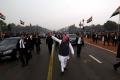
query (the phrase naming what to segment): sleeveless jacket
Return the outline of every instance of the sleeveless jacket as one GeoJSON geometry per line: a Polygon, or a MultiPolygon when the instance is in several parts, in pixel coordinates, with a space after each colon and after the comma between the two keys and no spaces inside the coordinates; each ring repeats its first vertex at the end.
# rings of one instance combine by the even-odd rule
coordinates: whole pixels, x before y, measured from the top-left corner
{"type": "Polygon", "coordinates": [[[62,41],[60,45],[60,50],[59,54],[62,56],[68,56],[69,54],[69,40],[68,42],[64,42],[62,41]]]}

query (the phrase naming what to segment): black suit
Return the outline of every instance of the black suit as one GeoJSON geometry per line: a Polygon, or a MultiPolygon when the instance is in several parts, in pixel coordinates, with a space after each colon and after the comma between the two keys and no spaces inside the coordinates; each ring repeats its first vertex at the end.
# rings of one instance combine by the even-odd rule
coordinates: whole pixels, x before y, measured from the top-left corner
{"type": "Polygon", "coordinates": [[[104,34],[104,45],[105,45],[106,41],[109,47],[110,38],[110,34],[106,34],[105,36],[104,34]]]}
{"type": "Polygon", "coordinates": [[[51,53],[52,49],[53,39],[52,40],[51,36],[48,36],[46,39],[46,43],[48,46],[49,53],[51,53]]]}
{"type": "MultiPolygon", "coordinates": [[[[117,56],[116,57],[120,59],[120,43],[119,43],[117,51],[117,56]]],[[[120,68],[120,60],[118,63],[114,64],[114,68],[116,71],[119,66],[120,68]]]]}
{"type": "Polygon", "coordinates": [[[28,60],[29,56],[27,52],[26,44],[24,43],[26,43],[24,39],[23,42],[24,47],[19,46],[22,44],[20,42],[21,38],[18,42],[17,47],[19,51],[20,59],[20,60],[22,64],[22,66],[26,66],[24,65],[28,64],[29,58],[28,60]]]}
{"type": "Polygon", "coordinates": [[[80,44],[82,43],[78,44],[79,37],[76,38],[77,48],[77,56],[80,57],[81,50],[82,48],[82,44],[80,44]]]}
{"type": "Polygon", "coordinates": [[[36,50],[38,54],[40,53],[40,49],[41,39],[39,35],[38,37],[34,38],[34,43],[36,47],[36,50]]]}

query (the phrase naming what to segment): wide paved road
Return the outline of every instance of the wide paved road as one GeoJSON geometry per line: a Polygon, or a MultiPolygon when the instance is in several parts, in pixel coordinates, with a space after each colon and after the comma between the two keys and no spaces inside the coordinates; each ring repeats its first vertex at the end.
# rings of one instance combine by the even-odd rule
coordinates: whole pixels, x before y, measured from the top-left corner
{"type": "MultiPolygon", "coordinates": [[[[61,76],[60,71],[60,64],[58,60],[57,53],[56,49],[54,52],[53,63],[53,70],[52,75],[50,72],[49,75],[51,74],[52,78],[52,80],[120,80],[120,68],[117,72],[113,70],[113,67],[112,67],[115,62],[115,55],[112,53],[102,49],[98,48],[97,47],[86,44],[83,48],[81,54],[81,58],[77,58],[75,53],[75,56],[70,55],[72,56],[71,57],[69,61],[68,67],[63,76],[62,74],[61,76]]],[[[50,55],[48,54],[47,45],[46,47],[45,42],[43,39],[42,43],[41,48],[42,49],[40,55],[37,55],[34,51],[33,56],[33,57],[30,61],[29,65],[26,67],[22,68],[19,61],[5,61],[1,63],[0,64],[0,80],[49,80],[47,79],[51,80],[48,77],[48,72],[51,65],[49,67],[50,55]]],[[[76,54],[76,47],[74,47],[75,51],[76,54]]]]}

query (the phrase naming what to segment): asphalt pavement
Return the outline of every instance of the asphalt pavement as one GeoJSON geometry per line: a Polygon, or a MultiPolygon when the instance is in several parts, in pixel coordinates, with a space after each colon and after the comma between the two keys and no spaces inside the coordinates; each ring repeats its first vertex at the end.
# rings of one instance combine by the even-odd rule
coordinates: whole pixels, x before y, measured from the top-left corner
{"type": "MultiPolygon", "coordinates": [[[[54,65],[53,76],[53,80],[119,80],[120,78],[120,68],[116,73],[113,68],[113,64],[116,62],[115,57],[116,55],[115,54],[100,48],[94,46],[89,44],[85,44],[85,45],[82,49],[81,53],[81,57],[79,59],[76,55],[76,54],[73,57],[71,54],[71,57],[69,61],[67,70],[65,71],[64,75],[61,75],[60,72],[60,64],[58,60],[57,54],[56,53],[58,52],[55,52],[55,60],[54,65]]],[[[76,53],[76,47],[74,47],[75,53],[76,53]]]]}
{"type": "Polygon", "coordinates": [[[75,53],[75,55],[70,55],[70,59],[68,63],[67,69],[63,75],[61,75],[60,67],[60,63],[58,59],[58,52],[56,46],[55,48],[52,59],[53,59],[52,70],[52,72],[51,73],[48,73],[50,65],[50,62],[51,58],[48,52],[47,45],[46,47],[45,40],[42,40],[41,50],[40,54],[37,54],[36,51],[33,51],[33,56],[31,60],[30,61],[29,65],[25,67],[21,67],[21,64],[19,60],[17,61],[12,61],[9,59],[5,60],[2,62],[0,62],[0,80],[49,80],[47,79],[52,80],[119,80],[120,78],[120,70],[119,68],[117,72],[113,70],[113,65],[115,62],[115,54],[112,54],[114,53],[102,49],[88,44],[84,44],[86,45],[82,48],[81,54],[81,56],[80,58],[76,57],[76,47],[74,47],[75,53]],[[48,76],[48,75],[51,74],[52,78],[53,79],[49,79],[48,76]]]}

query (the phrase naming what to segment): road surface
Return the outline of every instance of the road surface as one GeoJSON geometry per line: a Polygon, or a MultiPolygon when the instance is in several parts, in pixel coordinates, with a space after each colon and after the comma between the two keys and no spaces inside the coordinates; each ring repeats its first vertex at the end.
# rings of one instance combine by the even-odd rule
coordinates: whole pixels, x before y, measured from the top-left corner
{"type": "Polygon", "coordinates": [[[45,45],[45,40],[42,40],[41,51],[39,55],[35,53],[37,52],[35,51],[31,54],[33,54],[32,60],[31,58],[29,65],[25,67],[21,67],[21,64],[19,60],[17,61],[12,61],[9,59],[5,60],[2,62],[0,62],[0,80],[119,80],[120,78],[120,70],[119,68],[117,72],[113,70],[113,65],[115,62],[115,54],[114,54],[111,52],[99,48],[89,44],[85,44],[85,45],[82,49],[81,53],[81,57],[79,58],[76,57],[76,47],[74,47],[75,53],[75,55],[70,55],[71,57],[68,64],[67,69],[64,74],[65,75],[61,75],[60,68],[60,63],[58,60],[58,55],[57,57],[58,52],[55,46],[55,49],[53,53],[53,58],[50,57],[49,53],[48,55],[48,50],[46,44],[45,45]],[[53,60],[53,63],[51,65],[50,63],[51,59],[53,60]],[[49,69],[52,68],[52,72],[49,72],[49,69]],[[50,76],[52,76],[52,79],[49,79],[50,76]]]}

